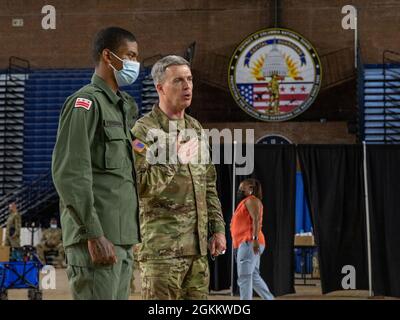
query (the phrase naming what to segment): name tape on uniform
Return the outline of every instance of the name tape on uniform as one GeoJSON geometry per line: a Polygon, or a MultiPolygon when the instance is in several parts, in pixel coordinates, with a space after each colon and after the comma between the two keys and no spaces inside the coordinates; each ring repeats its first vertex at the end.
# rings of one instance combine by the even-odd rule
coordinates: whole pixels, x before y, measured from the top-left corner
{"type": "Polygon", "coordinates": [[[76,108],[83,108],[87,110],[90,110],[92,103],[92,101],[84,98],[77,98],[77,99],[74,106],[76,108]]]}

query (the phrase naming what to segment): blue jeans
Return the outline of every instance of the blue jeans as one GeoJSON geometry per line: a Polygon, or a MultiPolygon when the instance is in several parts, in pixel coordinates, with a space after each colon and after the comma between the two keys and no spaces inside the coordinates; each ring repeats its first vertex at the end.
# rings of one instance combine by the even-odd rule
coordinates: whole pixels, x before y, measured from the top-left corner
{"type": "Polygon", "coordinates": [[[259,254],[255,254],[253,250],[253,246],[252,242],[244,242],[240,244],[237,253],[237,261],[238,283],[240,290],[240,300],[252,300],[253,296],[253,290],[262,298],[266,300],[273,300],[274,298],[264,280],[261,278],[259,269],[260,263],[260,257],[266,247],[260,245],[260,250],[259,254]]]}

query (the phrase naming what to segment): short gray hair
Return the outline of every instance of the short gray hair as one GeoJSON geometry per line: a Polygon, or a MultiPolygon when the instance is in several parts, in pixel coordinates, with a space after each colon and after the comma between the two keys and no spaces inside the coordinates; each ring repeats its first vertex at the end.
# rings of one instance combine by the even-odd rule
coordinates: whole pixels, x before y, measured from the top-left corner
{"type": "Polygon", "coordinates": [[[166,69],[170,66],[177,65],[186,65],[190,68],[190,63],[185,59],[182,57],[174,55],[168,55],[159,60],[154,64],[152,68],[151,73],[153,79],[154,85],[156,85],[162,82],[163,80],[166,69]]]}

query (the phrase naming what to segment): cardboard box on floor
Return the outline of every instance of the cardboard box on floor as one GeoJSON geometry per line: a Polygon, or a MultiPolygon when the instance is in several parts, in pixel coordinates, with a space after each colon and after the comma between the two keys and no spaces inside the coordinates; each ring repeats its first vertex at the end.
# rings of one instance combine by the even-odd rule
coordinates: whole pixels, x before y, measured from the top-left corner
{"type": "Polygon", "coordinates": [[[295,240],[294,242],[295,246],[313,246],[315,245],[314,236],[301,236],[297,235],[295,236],[295,240]]]}
{"type": "Polygon", "coordinates": [[[10,253],[10,247],[8,246],[0,246],[0,262],[7,262],[9,261],[10,253]]]}

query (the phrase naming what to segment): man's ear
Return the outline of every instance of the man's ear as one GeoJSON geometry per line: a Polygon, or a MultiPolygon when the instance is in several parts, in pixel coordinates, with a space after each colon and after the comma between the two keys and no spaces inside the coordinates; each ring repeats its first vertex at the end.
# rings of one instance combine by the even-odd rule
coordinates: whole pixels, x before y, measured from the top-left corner
{"type": "Polygon", "coordinates": [[[163,88],[162,84],[158,83],[156,86],[156,89],[158,93],[163,94],[164,94],[163,88]]]}
{"type": "Polygon", "coordinates": [[[110,64],[111,64],[111,53],[109,49],[103,49],[102,54],[101,52],[102,59],[107,65],[110,64]]]}

